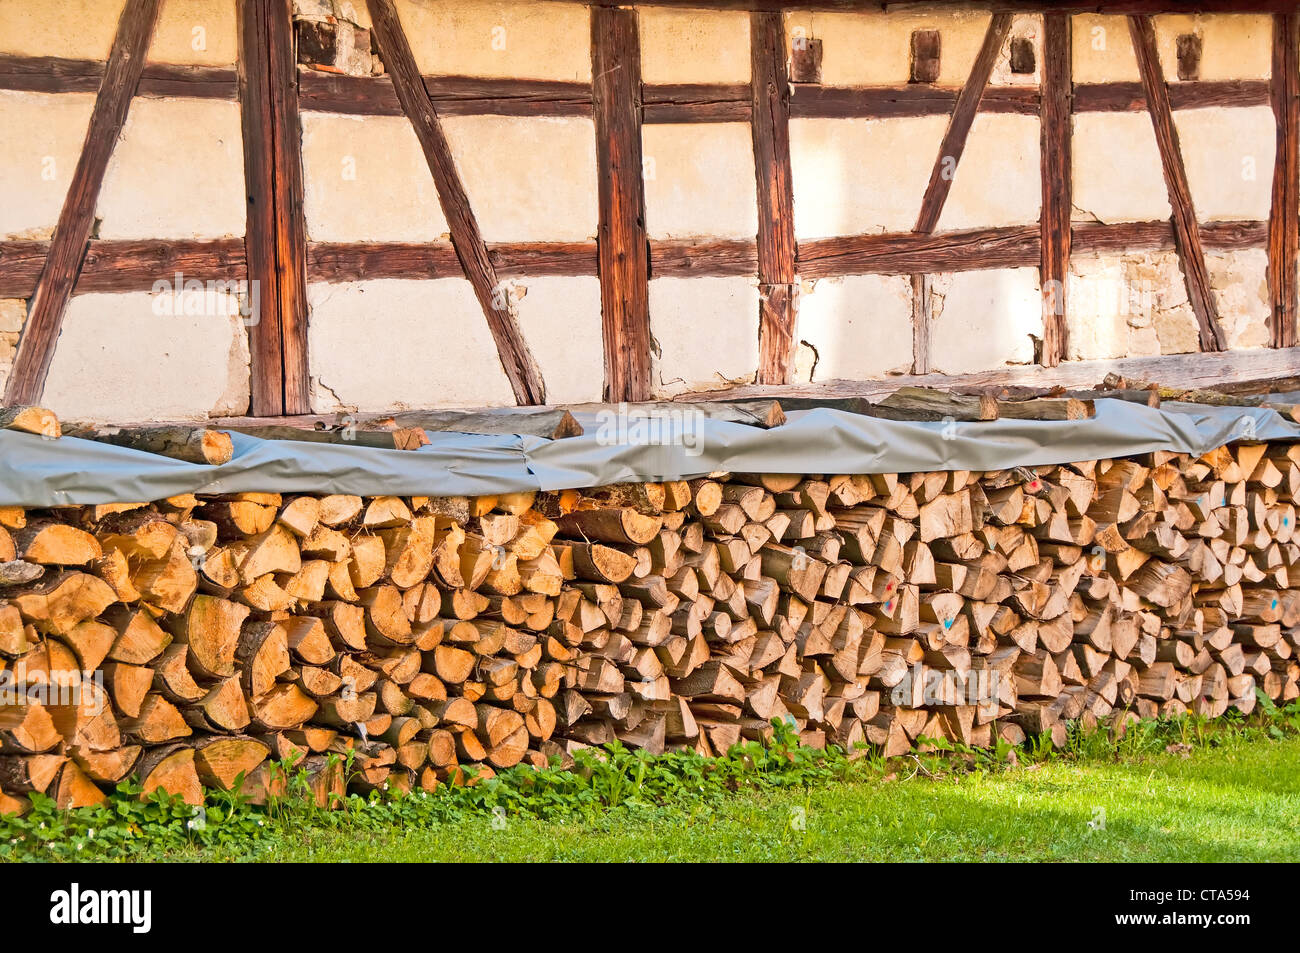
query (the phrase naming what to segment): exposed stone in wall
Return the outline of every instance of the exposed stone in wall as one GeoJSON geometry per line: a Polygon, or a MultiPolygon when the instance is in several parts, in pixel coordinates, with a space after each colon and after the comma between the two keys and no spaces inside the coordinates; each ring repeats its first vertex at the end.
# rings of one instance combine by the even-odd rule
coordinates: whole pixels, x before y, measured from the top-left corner
{"type": "Polygon", "coordinates": [[[749,14],[742,11],[675,10],[641,6],[638,10],[642,77],[645,83],[747,83],[751,76],[749,14]]]}
{"type": "Polygon", "coordinates": [[[587,5],[548,2],[475,0],[396,0],[396,8],[422,74],[589,81],[591,74],[590,45],[590,15],[587,5]]]}
{"type": "Polygon", "coordinates": [[[1034,340],[1042,338],[1042,315],[1036,267],[937,274],[932,277],[930,345],[931,369],[936,372],[954,374],[997,368],[1006,364],[1028,364],[1034,361],[1034,340]]]}
{"type": "Polygon", "coordinates": [[[1268,319],[1270,308],[1267,278],[1268,256],[1264,248],[1218,252],[1207,252],[1206,257],[1212,288],[1225,335],[1230,348],[1266,347],[1269,342],[1268,319]]]}
{"type": "Polygon", "coordinates": [[[296,25],[298,63],[311,67],[322,67],[349,75],[362,76],[383,74],[384,68],[374,49],[364,0],[294,0],[293,15],[296,25]]]}
{"type": "Polygon", "coordinates": [[[1071,263],[1067,313],[1068,359],[1089,360],[1198,351],[1197,323],[1187,298],[1185,283],[1175,251],[1132,252],[1125,256],[1073,256],[1071,263]]]}
{"type": "Polygon", "coordinates": [[[467,280],[453,278],[432,280],[377,280],[337,284],[308,285],[311,400],[314,413],[332,413],[344,410],[377,411],[447,407],[501,406],[515,403],[479,302],[467,280]]]}
{"type": "Polygon", "coordinates": [[[64,418],[116,422],[200,418],[246,414],[249,400],[249,357],[247,334],[235,297],[222,293],[205,293],[192,296],[143,292],[123,294],[88,294],[74,297],[70,302],[41,402],[64,418]]]}
{"type": "Polygon", "coordinates": [[[80,153],[95,98],[94,94],[68,93],[58,94],[0,91],[0,145],[0,239],[48,240],[52,235],[80,153]],[[22,135],[9,133],[13,130],[22,130],[22,135]]]}
{"type": "MultiPolygon", "coordinates": [[[[1271,18],[1266,15],[1201,15],[1167,14],[1154,17],[1158,51],[1167,82],[1179,82],[1176,43],[1178,35],[1197,32],[1203,37],[1199,76],[1203,80],[1244,79],[1267,79],[1271,70],[1271,18]]],[[[1120,81],[1138,81],[1139,77],[1128,26],[1123,15],[1076,15],[1073,19],[1074,82],[1081,83],[1120,81]]]]}
{"type": "Polygon", "coordinates": [[[245,233],[245,193],[240,112],[238,103],[213,100],[136,98],[132,103],[124,129],[110,159],[95,214],[101,220],[96,235],[105,239],[239,237],[245,233]]]}
{"type": "Polygon", "coordinates": [[[652,394],[658,398],[684,392],[714,389],[754,381],[758,362],[759,297],[756,278],[660,278],[650,281],[649,298],[652,341],[652,394]]]}
{"type": "Polygon", "coordinates": [[[27,303],[25,299],[0,299],[0,394],[6,385],[15,355],[20,333],[25,322],[27,303]]]}
{"type": "Polygon", "coordinates": [[[642,128],[647,228],[651,238],[727,237],[754,238],[757,227],[752,136],[748,123],[651,124],[642,128]]]}
{"type": "Polygon", "coordinates": [[[905,276],[860,275],[805,282],[798,300],[796,339],[798,343],[795,380],[799,382],[879,378],[891,373],[909,373],[912,361],[912,302],[910,277],[905,276]]]}

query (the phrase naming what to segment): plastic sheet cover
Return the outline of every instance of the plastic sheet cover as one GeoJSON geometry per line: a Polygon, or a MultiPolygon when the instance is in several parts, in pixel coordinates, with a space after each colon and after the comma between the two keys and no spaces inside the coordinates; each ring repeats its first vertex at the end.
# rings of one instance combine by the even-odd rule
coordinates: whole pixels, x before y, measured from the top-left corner
{"type": "Polygon", "coordinates": [[[151,501],[185,493],[214,494],[257,492],[375,495],[486,495],[517,491],[580,488],[627,481],[657,481],[704,476],[717,471],[748,472],[855,473],[1001,469],[1131,455],[1161,450],[1199,454],[1233,441],[1296,441],[1300,427],[1268,409],[1167,403],[1158,409],[1119,400],[1096,400],[1096,417],[1077,421],[893,421],[824,408],[790,412],[787,424],[770,430],[712,419],[688,403],[640,410],[634,404],[576,413],[586,434],[559,440],[528,436],[429,432],[431,444],[411,452],[349,445],[260,439],[233,432],[234,458],[220,467],[191,464],[144,452],[76,438],[48,439],[12,431],[0,431],[0,505],[44,506],[151,501]]]}

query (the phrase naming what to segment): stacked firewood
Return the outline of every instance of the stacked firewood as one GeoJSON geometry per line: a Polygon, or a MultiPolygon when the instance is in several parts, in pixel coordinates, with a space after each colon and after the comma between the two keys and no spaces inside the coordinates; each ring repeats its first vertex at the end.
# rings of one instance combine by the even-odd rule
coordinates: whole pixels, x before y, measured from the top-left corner
{"type": "Polygon", "coordinates": [[[523,763],[541,766],[580,747],[617,741],[654,752],[686,747],[710,755],[771,732],[773,719],[789,719],[806,744],[899,753],[939,737],[979,746],[1046,733],[1059,745],[1071,720],[1125,727],[1133,718],[1252,709],[1258,689],[1279,702],[1300,696],[1300,587],[1296,500],[1300,490],[1300,447],[1243,443],[1196,458],[1172,453],[1002,471],[823,476],[732,473],[687,481],[471,498],[318,496],[251,493],[35,510],[0,506],[0,810],[22,810],[31,791],[47,792],[65,806],[92,804],[129,775],[197,802],[208,785],[262,798],[286,789],[279,763],[291,758],[323,804],[344,791],[427,789],[523,763]]]}

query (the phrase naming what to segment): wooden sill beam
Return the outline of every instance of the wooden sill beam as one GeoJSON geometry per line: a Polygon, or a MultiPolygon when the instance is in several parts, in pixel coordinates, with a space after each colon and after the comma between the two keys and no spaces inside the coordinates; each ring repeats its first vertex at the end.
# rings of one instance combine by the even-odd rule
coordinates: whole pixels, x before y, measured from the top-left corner
{"type": "Polygon", "coordinates": [[[160,0],[128,0],[121,14],[111,52],[88,125],[83,146],[66,195],[50,247],[33,294],[5,394],[5,402],[10,405],[39,404],[53,357],[66,309],[81,270],[94,222],[94,213],[107,165],[122,129],[140,77],[157,18],[160,0]]]}
{"type": "Polygon", "coordinates": [[[1242,387],[1253,382],[1281,382],[1290,389],[1300,389],[1300,349],[1271,349],[1267,348],[1208,353],[1195,353],[1090,361],[1065,361],[1053,369],[1035,365],[1011,366],[988,371],[958,375],[929,374],[896,376],[874,381],[829,381],[807,384],[776,386],[746,385],[681,396],[677,400],[684,402],[789,398],[838,399],[857,397],[876,400],[906,386],[930,387],[945,390],[961,387],[1062,387],[1068,390],[1084,390],[1100,385],[1107,374],[1113,373],[1130,378],[1184,389],[1242,387]]]}

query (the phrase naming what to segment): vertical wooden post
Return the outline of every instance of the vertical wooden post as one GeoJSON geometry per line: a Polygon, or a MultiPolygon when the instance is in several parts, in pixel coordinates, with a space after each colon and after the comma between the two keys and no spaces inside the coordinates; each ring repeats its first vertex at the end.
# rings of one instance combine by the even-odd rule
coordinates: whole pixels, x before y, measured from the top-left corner
{"type": "Polygon", "coordinates": [[[265,0],[238,0],[239,31],[238,92],[240,102],[246,196],[245,250],[250,294],[255,288],[260,312],[250,316],[249,337],[251,364],[251,414],[258,416],[275,416],[284,413],[284,374],[281,315],[276,246],[277,227],[274,141],[276,134],[272,108],[270,50],[265,0]]]}
{"type": "Polygon", "coordinates": [[[911,274],[913,338],[913,354],[912,373],[916,375],[928,374],[930,370],[930,326],[932,318],[931,287],[931,278],[927,273],[911,274]]]}
{"type": "Polygon", "coordinates": [[[642,165],[641,116],[642,101],[639,36],[636,11],[629,8],[591,7],[591,43],[594,117],[597,151],[599,213],[598,252],[605,364],[604,400],[612,402],[647,400],[650,393],[650,334],[648,296],[649,258],[642,165]]]}
{"type": "Polygon", "coordinates": [[[522,335],[487,250],[439,118],[420,73],[392,0],[368,0],[375,38],[401,104],[423,148],[451,235],[451,240],[466,277],[474,289],[495,342],[503,368],[519,405],[543,404],[545,392],[541,373],[522,335]]]}
{"type": "Polygon", "coordinates": [[[274,133],[275,245],[278,302],[282,340],[284,414],[305,414],[310,412],[309,369],[307,347],[306,260],[306,238],[300,116],[298,102],[297,73],[292,16],[292,0],[266,0],[267,35],[269,43],[270,104],[274,133]]]}
{"type": "Polygon", "coordinates": [[[1300,13],[1274,15],[1271,96],[1277,131],[1268,246],[1268,281],[1271,306],[1269,324],[1272,347],[1292,347],[1297,345],[1297,257],[1300,253],[1300,13]]]}
{"type": "Polygon", "coordinates": [[[757,250],[760,298],[759,338],[760,352],[757,379],[758,384],[786,384],[791,382],[794,353],[796,258],[789,128],[789,92],[783,19],[780,13],[751,13],[751,66],[752,130],[758,205],[757,250]]]}
{"type": "Polygon", "coordinates": [[[1066,354],[1066,291],[1071,245],[1072,178],[1071,138],[1072,82],[1071,17],[1069,13],[1045,12],[1044,17],[1044,47],[1040,112],[1041,144],[1041,248],[1040,287],[1042,295],[1044,332],[1041,363],[1049,367],[1057,366],[1066,354]]]}
{"type": "Polygon", "coordinates": [[[1169,201],[1173,211],[1172,220],[1175,242],[1186,284],[1189,302],[1198,322],[1200,343],[1202,351],[1222,351],[1225,347],[1225,340],[1218,319],[1217,307],[1211,287],[1188,180],[1173,119],[1168,91],[1161,68],[1152,21],[1150,15],[1129,15],[1129,26],[1147,103],[1160,153],[1169,201]]]}
{"type": "Polygon", "coordinates": [[[83,144],[29,308],[5,394],[7,404],[32,404],[40,401],[61,329],[64,315],[81,270],[93,226],[95,210],[106,168],[127,116],[130,102],[136,91],[158,15],[160,0],[128,0],[121,14],[110,56],[100,85],[83,144]]]}

